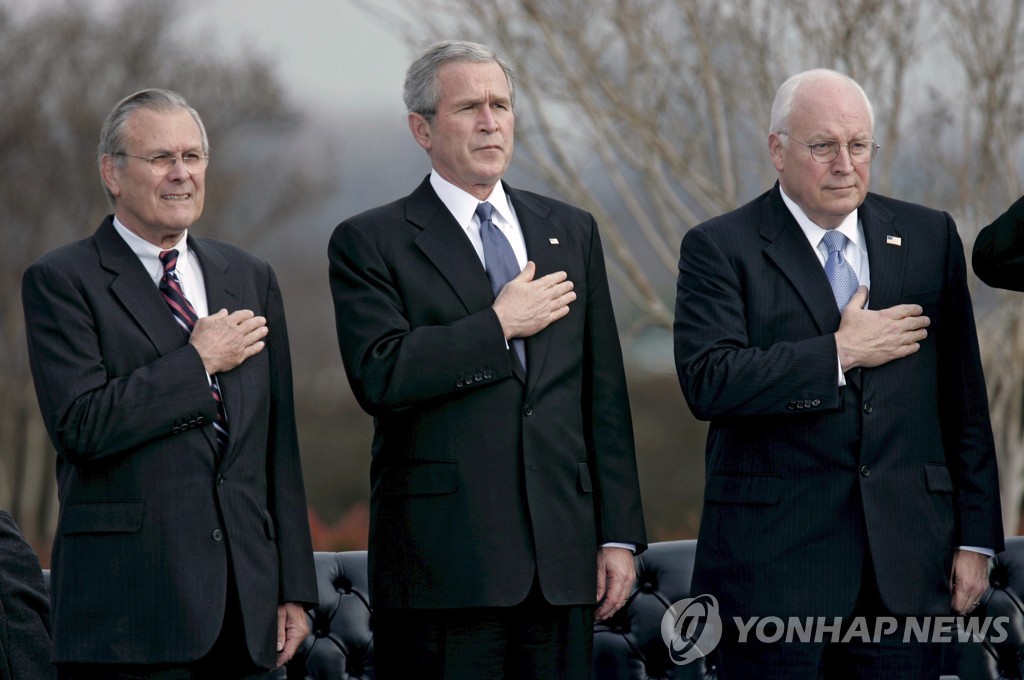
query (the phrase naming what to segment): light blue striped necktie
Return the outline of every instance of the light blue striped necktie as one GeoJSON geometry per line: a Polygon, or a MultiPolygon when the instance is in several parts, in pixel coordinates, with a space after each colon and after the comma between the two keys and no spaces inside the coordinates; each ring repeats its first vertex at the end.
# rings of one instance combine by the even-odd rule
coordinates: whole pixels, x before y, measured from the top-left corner
{"type": "Polygon", "coordinates": [[[852,267],[845,259],[843,255],[843,250],[848,240],[846,236],[837,230],[828,230],[822,239],[826,246],[828,253],[824,268],[827,277],[832,287],[835,299],[839,310],[843,310],[859,286],[858,278],[852,267]]]}

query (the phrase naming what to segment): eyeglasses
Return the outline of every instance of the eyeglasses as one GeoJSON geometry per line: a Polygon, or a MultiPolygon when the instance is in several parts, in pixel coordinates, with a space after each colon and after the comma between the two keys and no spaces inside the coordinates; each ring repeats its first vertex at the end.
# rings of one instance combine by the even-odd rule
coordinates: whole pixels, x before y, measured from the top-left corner
{"type": "Polygon", "coordinates": [[[809,143],[796,138],[782,131],[780,134],[800,143],[809,148],[812,158],[816,161],[822,163],[830,163],[837,158],[842,147],[847,147],[852,162],[860,164],[870,163],[875,157],[880,146],[872,140],[855,140],[845,144],[832,140],[809,143]]]}
{"type": "Polygon", "coordinates": [[[117,151],[114,155],[138,159],[146,161],[150,166],[151,171],[155,174],[161,176],[167,175],[180,159],[188,173],[196,174],[203,171],[209,163],[209,157],[198,152],[186,152],[182,154],[160,154],[150,157],[138,156],[117,151]]]}

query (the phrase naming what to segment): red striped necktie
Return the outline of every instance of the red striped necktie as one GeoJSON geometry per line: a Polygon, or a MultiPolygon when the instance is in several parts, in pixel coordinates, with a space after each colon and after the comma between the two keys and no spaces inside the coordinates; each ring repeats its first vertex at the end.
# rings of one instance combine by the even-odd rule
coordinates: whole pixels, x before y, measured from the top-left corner
{"type": "MultiPolygon", "coordinates": [[[[163,266],[164,274],[159,284],[159,289],[168,305],[172,315],[186,338],[189,338],[198,319],[196,312],[182,290],[176,271],[178,250],[172,249],[160,252],[159,258],[163,266]]],[[[211,392],[217,406],[217,414],[214,424],[219,454],[223,454],[227,449],[229,436],[226,413],[219,386],[217,376],[213,374],[210,378],[211,392]]]]}

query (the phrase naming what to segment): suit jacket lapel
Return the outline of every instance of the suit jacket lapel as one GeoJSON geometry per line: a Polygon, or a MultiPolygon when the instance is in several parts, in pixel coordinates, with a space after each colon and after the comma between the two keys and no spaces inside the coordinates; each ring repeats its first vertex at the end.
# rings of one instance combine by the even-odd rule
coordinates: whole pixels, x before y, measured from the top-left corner
{"type": "MultiPolygon", "coordinates": [[[[504,183],[505,191],[516,213],[525,241],[528,259],[536,264],[535,278],[566,269],[564,249],[559,243],[568,243],[562,226],[555,220],[550,219],[550,208],[527,195],[516,191],[504,183]]],[[[527,370],[527,396],[533,388],[542,372],[556,327],[550,326],[526,340],[527,370]]],[[[575,281],[575,285],[584,286],[586,281],[575,281]]]]}
{"type": "Polygon", "coordinates": [[[870,307],[876,310],[884,309],[899,303],[899,294],[902,289],[906,261],[905,254],[905,246],[897,246],[888,242],[887,236],[903,237],[900,227],[895,224],[895,213],[880,204],[869,194],[859,210],[859,216],[865,236],[869,265],[871,274],[870,307]]]}
{"type": "Polygon", "coordinates": [[[486,272],[480,263],[480,259],[462,228],[437,196],[430,184],[429,175],[408,198],[406,209],[406,219],[423,230],[414,241],[446,280],[461,300],[467,312],[471,314],[490,306],[495,301],[486,272]]]}
{"type": "Polygon", "coordinates": [[[790,281],[810,312],[820,333],[833,333],[839,326],[840,316],[830,285],[822,267],[803,232],[782,199],[777,183],[766,199],[760,234],[768,242],[763,251],[780,269],[790,281]]]}
{"type": "Polygon", "coordinates": [[[110,287],[111,293],[121,304],[127,313],[140,327],[161,355],[169,354],[183,345],[183,334],[171,315],[159,290],[135,254],[113,227],[112,219],[108,217],[101,225],[95,234],[94,239],[98,252],[101,266],[115,275],[110,287]]]}

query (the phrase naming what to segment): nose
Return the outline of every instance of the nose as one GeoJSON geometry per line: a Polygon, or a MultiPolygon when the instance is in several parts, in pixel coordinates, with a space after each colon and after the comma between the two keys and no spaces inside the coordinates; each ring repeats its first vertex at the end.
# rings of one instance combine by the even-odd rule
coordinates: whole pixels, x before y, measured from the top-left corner
{"type": "Polygon", "coordinates": [[[482,106],[479,121],[480,130],[488,133],[496,131],[498,127],[498,121],[490,106],[482,106]]]}
{"type": "Polygon", "coordinates": [[[832,163],[833,170],[844,173],[847,172],[852,171],[854,165],[850,151],[849,146],[845,144],[840,146],[840,149],[838,154],[832,163]]]}
{"type": "Polygon", "coordinates": [[[183,180],[188,178],[191,174],[185,166],[182,156],[179,155],[174,157],[174,161],[166,176],[173,180],[183,180]]]}

